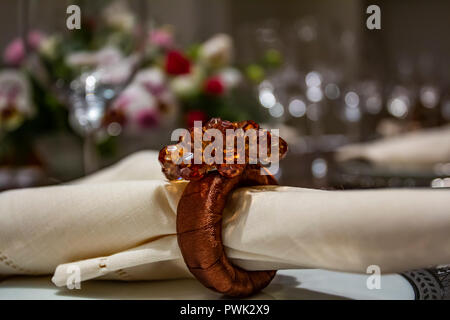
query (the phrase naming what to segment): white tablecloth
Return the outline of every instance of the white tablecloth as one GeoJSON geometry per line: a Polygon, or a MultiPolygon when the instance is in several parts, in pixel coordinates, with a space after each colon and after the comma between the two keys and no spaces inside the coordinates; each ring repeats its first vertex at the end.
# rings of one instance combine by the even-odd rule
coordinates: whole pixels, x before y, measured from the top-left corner
{"type": "MultiPolygon", "coordinates": [[[[70,290],[64,287],[59,288],[54,286],[49,277],[13,277],[0,282],[0,299],[56,299],[60,300],[73,299],[185,299],[219,299],[223,297],[205,288],[197,281],[193,279],[158,281],[142,281],[132,282],[110,281],[89,281],[81,283],[81,288],[70,290]]],[[[293,299],[297,300],[326,299],[404,299],[409,300],[414,299],[414,291],[406,279],[397,274],[381,276],[381,288],[369,290],[366,284],[369,275],[344,273],[313,269],[306,269],[302,270],[283,270],[278,272],[275,278],[268,287],[250,299],[293,299]]]]}

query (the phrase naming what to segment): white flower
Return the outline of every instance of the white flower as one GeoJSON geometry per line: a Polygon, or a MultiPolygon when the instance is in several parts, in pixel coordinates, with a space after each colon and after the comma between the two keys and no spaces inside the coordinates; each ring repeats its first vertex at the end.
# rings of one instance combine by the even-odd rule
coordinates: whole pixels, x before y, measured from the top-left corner
{"type": "Polygon", "coordinates": [[[223,34],[218,34],[208,40],[201,46],[199,56],[201,60],[212,66],[223,66],[229,64],[231,61],[233,53],[233,44],[232,39],[229,35],[223,34]]]}
{"type": "Polygon", "coordinates": [[[190,74],[183,75],[177,76],[171,81],[170,86],[171,89],[177,97],[187,97],[192,95],[196,93],[200,89],[202,82],[204,78],[204,74],[202,70],[198,67],[194,67],[190,74]]]}
{"type": "Polygon", "coordinates": [[[118,29],[122,31],[131,32],[134,28],[136,24],[136,19],[130,10],[126,2],[124,1],[116,1],[109,5],[103,12],[103,18],[108,26],[118,29]]]}
{"type": "Polygon", "coordinates": [[[131,75],[132,71],[138,60],[136,55],[132,55],[128,57],[121,60],[116,63],[109,65],[110,64],[104,65],[100,64],[100,66],[97,70],[100,76],[100,82],[106,84],[121,84],[125,82],[131,75]]]}
{"type": "MultiPolygon", "coordinates": [[[[11,101],[16,105],[17,110],[24,114],[29,115],[33,115],[34,109],[31,100],[31,91],[29,83],[27,79],[24,74],[18,71],[9,69],[0,72],[0,96],[4,102],[11,101]]],[[[3,102],[0,106],[0,110],[8,105],[3,102]]]]}
{"type": "Polygon", "coordinates": [[[188,96],[192,94],[197,90],[198,86],[195,81],[194,81],[192,76],[188,75],[184,75],[176,78],[171,82],[171,88],[177,96],[184,97],[188,96]]]}
{"type": "Polygon", "coordinates": [[[74,67],[90,66],[92,67],[101,66],[105,67],[107,66],[111,66],[120,62],[123,58],[123,56],[119,49],[112,47],[105,47],[98,51],[90,52],[92,51],[81,51],[70,54],[66,59],[66,62],[69,66],[74,67]]]}
{"type": "Polygon", "coordinates": [[[0,129],[13,130],[20,126],[25,119],[33,117],[35,110],[31,98],[31,91],[29,83],[24,74],[15,70],[5,70],[0,73],[0,129]]]}
{"type": "Polygon", "coordinates": [[[126,81],[132,73],[133,68],[136,64],[138,60],[137,55],[132,55],[128,57],[124,57],[120,50],[115,47],[105,47],[100,50],[95,52],[83,51],[70,54],[66,59],[67,64],[72,67],[91,67],[98,76],[101,83],[108,84],[120,84],[126,81]]]}
{"type": "Polygon", "coordinates": [[[241,82],[242,80],[242,75],[239,70],[235,68],[230,67],[228,68],[224,68],[224,69],[220,71],[218,75],[227,90],[230,89],[237,87],[241,82]]]}
{"type": "Polygon", "coordinates": [[[103,48],[99,51],[95,53],[95,57],[98,65],[106,66],[110,66],[120,62],[123,58],[124,58],[122,53],[117,47],[113,47],[109,46],[103,48]]]}
{"type": "Polygon", "coordinates": [[[127,115],[132,116],[142,110],[145,109],[152,108],[150,109],[156,108],[156,100],[154,96],[150,93],[143,87],[139,85],[135,84],[131,84],[123,91],[122,96],[129,102],[124,105],[124,110],[127,115]]]}
{"type": "Polygon", "coordinates": [[[176,114],[178,110],[178,103],[176,98],[174,94],[168,87],[167,81],[167,77],[162,69],[155,67],[144,69],[137,74],[133,82],[143,87],[147,90],[154,95],[157,100],[158,104],[158,111],[160,115],[160,120],[162,124],[166,124],[172,120],[174,120],[176,114]]]}
{"type": "Polygon", "coordinates": [[[143,69],[138,72],[134,80],[134,82],[138,83],[144,86],[149,86],[157,88],[165,86],[166,81],[166,77],[164,73],[161,69],[156,67],[152,67],[152,68],[143,69]]]}
{"type": "Polygon", "coordinates": [[[39,46],[39,53],[48,58],[51,59],[55,57],[57,49],[60,39],[58,36],[52,36],[44,38],[40,43],[39,46]]]}
{"type": "Polygon", "coordinates": [[[67,56],[65,60],[66,60],[66,64],[72,67],[91,66],[95,65],[97,63],[96,56],[94,53],[86,51],[80,51],[78,52],[72,53],[67,56]]]}

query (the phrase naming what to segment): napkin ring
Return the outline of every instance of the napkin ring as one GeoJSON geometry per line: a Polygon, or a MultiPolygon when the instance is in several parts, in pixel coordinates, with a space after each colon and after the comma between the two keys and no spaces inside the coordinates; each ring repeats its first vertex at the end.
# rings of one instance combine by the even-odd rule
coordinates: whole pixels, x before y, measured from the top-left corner
{"type": "MultiPolygon", "coordinates": [[[[278,185],[276,179],[259,163],[250,163],[250,158],[248,150],[250,139],[245,142],[245,163],[237,164],[219,164],[203,159],[202,164],[186,164],[182,162],[175,164],[177,157],[184,159],[193,155],[177,149],[177,145],[167,146],[160,151],[159,159],[161,163],[163,172],[169,180],[190,180],[183,192],[177,207],[177,219],[176,223],[178,243],[184,260],[190,272],[205,286],[213,290],[226,295],[236,297],[244,297],[256,293],[268,285],[275,275],[276,271],[272,270],[264,271],[248,271],[232,264],[226,255],[222,241],[222,215],[228,198],[231,192],[237,188],[245,186],[266,185],[278,185]],[[175,150],[179,154],[174,156],[175,150]]],[[[246,121],[234,123],[217,119],[212,119],[201,129],[204,134],[209,128],[218,129],[225,135],[225,129],[241,129],[245,132],[250,129],[259,130],[259,126],[253,121],[246,121]]],[[[284,156],[287,151],[287,143],[282,139],[277,137],[279,154],[280,158],[284,156]]],[[[233,157],[237,158],[244,154],[237,154],[236,148],[233,152],[233,157]]],[[[192,128],[187,138],[194,138],[194,132],[192,128]]],[[[229,147],[224,153],[225,157],[231,155],[229,147]]],[[[202,152],[208,145],[202,144],[202,152]]]]}

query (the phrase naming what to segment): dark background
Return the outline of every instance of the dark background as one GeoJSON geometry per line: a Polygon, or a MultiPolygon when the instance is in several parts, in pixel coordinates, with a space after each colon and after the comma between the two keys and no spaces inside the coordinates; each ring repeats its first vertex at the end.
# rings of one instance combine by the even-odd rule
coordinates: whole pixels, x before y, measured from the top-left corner
{"type": "MultiPolygon", "coordinates": [[[[354,33],[357,39],[354,50],[348,54],[349,66],[356,72],[369,72],[370,67],[374,68],[374,63],[383,67],[383,72],[387,74],[395,72],[398,59],[406,56],[414,63],[421,60],[424,65],[427,58],[433,62],[433,68],[440,73],[442,80],[448,82],[448,62],[445,58],[450,55],[450,42],[447,37],[450,30],[450,20],[448,16],[450,9],[450,2],[445,0],[392,0],[386,1],[346,0],[319,0],[313,1],[291,0],[276,1],[272,0],[147,0],[145,6],[147,7],[146,14],[155,19],[157,23],[171,24],[175,26],[177,38],[183,44],[203,40],[218,32],[229,32],[236,40],[238,59],[247,59],[244,50],[247,39],[243,37],[244,27],[250,23],[275,18],[285,25],[302,17],[312,15],[318,19],[334,23],[344,30],[348,30],[354,33]],[[365,28],[366,7],[371,4],[379,4],[382,12],[382,30],[370,31],[365,28]]],[[[65,30],[65,10],[72,1],[47,0],[33,0],[30,21],[31,27],[40,28],[48,31],[65,30]]],[[[0,48],[4,46],[19,33],[19,23],[17,15],[19,0],[1,0],[0,5],[0,19],[2,27],[0,33],[0,48]]],[[[135,9],[141,11],[142,4],[138,1],[129,1],[135,9]]],[[[100,4],[102,0],[88,2],[100,4]]],[[[93,11],[96,6],[91,4],[93,11]]]]}

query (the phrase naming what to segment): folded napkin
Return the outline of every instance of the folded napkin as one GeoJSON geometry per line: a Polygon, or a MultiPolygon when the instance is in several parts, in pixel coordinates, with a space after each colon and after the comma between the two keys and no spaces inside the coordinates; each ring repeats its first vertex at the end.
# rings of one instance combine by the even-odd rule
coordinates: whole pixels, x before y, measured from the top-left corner
{"type": "Polygon", "coordinates": [[[438,128],[427,129],[399,135],[394,137],[385,138],[377,141],[361,144],[354,144],[342,147],[337,152],[336,157],[338,161],[345,161],[355,159],[365,159],[375,164],[387,166],[418,167],[431,167],[436,164],[445,163],[450,163],[450,125],[438,128]]]}
{"type": "MultiPolygon", "coordinates": [[[[114,166],[85,179],[66,185],[9,191],[0,194],[0,275],[33,275],[54,273],[53,282],[62,287],[77,268],[82,281],[95,278],[125,280],[152,280],[191,277],[182,259],[176,240],[176,207],[186,182],[170,183],[164,180],[159,168],[156,152],[141,152],[126,159],[114,166]]],[[[298,268],[319,268],[364,273],[370,265],[378,265],[383,273],[397,272],[450,262],[450,193],[446,190],[332,191],[325,191],[288,187],[265,186],[239,189],[231,195],[224,213],[223,241],[228,255],[235,264],[250,270],[298,268]]]]}

